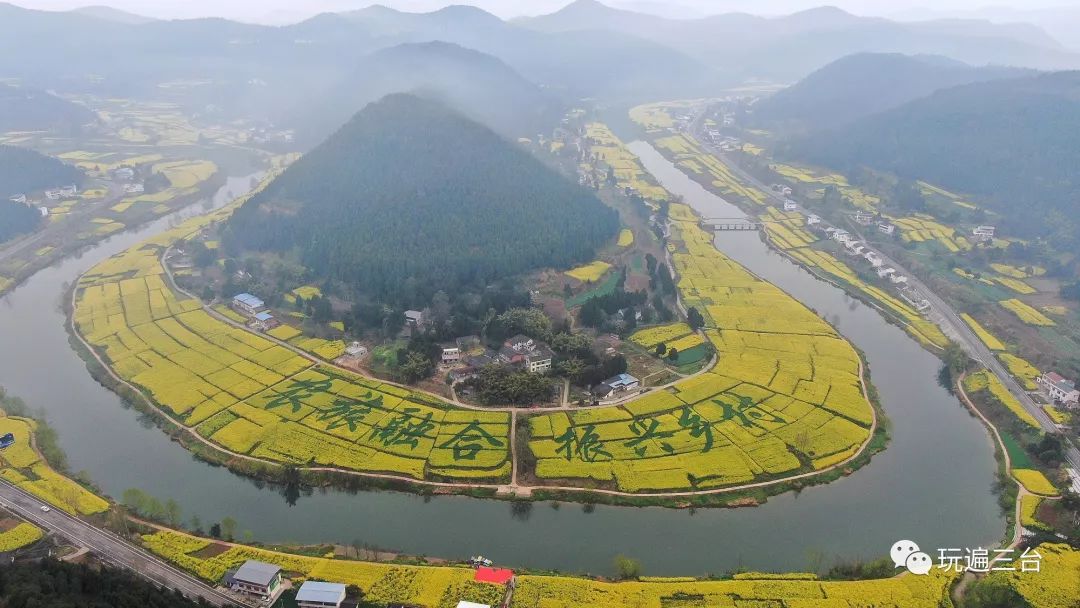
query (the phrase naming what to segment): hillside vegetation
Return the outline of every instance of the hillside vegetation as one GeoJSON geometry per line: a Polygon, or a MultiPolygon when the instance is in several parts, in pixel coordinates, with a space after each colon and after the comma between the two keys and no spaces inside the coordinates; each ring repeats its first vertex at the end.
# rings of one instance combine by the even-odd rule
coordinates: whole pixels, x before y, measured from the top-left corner
{"type": "Polygon", "coordinates": [[[289,122],[296,125],[312,143],[317,143],[336,130],[365,105],[393,93],[411,93],[441,101],[469,117],[490,127],[507,138],[532,137],[541,132],[547,132],[562,116],[560,104],[497,58],[450,43],[429,42],[401,45],[381,50],[364,59],[356,69],[331,87],[311,104],[305,103],[295,110],[289,122]]]}
{"type": "Polygon", "coordinates": [[[24,148],[0,145],[0,195],[5,200],[13,194],[24,193],[71,184],[81,184],[85,175],[78,169],[61,161],[24,148]]]}
{"type": "Polygon", "coordinates": [[[942,57],[932,56],[909,56],[898,54],[862,53],[840,59],[816,71],[797,83],[760,102],[754,108],[753,123],[771,129],[814,131],[844,125],[865,117],[931,94],[937,90],[974,82],[1028,75],[1031,71],[1012,68],[988,67],[974,67],[942,57]]]}
{"type": "Polygon", "coordinates": [[[235,213],[228,225],[226,238],[235,245],[261,250],[296,251],[303,263],[317,274],[351,283],[364,292],[382,297],[428,297],[439,289],[458,290],[465,286],[482,287],[496,279],[547,266],[566,267],[591,259],[597,246],[614,237],[618,230],[617,215],[592,195],[488,129],[432,101],[397,93],[368,106],[335,134],[296,163],[235,213]]]}
{"type": "Polygon", "coordinates": [[[1080,229],[1074,220],[1080,182],[1075,169],[1080,161],[1080,72],[1062,72],[1023,78],[990,81],[946,89],[893,109],[860,119],[849,125],[798,139],[786,150],[791,156],[845,171],[861,165],[894,173],[904,178],[925,180],[954,191],[971,193],[987,201],[989,206],[1009,218],[1011,227],[1021,235],[1050,234],[1064,246],[1080,245],[1080,229]]]}
{"type": "Polygon", "coordinates": [[[96,120],[95,114],[85,107],[60,98],[47,92],[21,88],[0,84],[0,132],[19,131],[60,131],[69,132],[96,120]]]}

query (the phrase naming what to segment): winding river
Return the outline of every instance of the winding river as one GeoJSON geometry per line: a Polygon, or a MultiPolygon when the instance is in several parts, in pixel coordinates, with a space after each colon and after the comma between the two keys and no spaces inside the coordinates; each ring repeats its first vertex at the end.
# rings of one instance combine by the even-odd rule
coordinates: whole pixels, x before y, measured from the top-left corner
{"type": "MultiPolygon", "coordinates": [[[[172,215],[138,230],[114,236],[81,255],[48,268],[0,300],[0,385],[44,411],[60,435],[74,471],[83,470],[108,494],[115,497],[134,486],[163,499],[174,498],[188,518],[194,514],[207,523],[231,516],[258,541],[363,543],[416,554],[459,558],[482,552],[505,565],[608,574],[616,553],[637,557],[650,575],[697,575],[734,569],[799,570],[816,563],[881,557],[895,540],[908,537],[924,547],[971,547],[990,544],[1000,537],[1005,525],[992,491],[995,467],[988,433],[936,381],[939,362],[898,329],[885,322],[876,312],[770,251],[754,233],[722,232],[716,243],[724,252],[820,312],[865,353],[891,427],[892,443],[866,467],[837,482],[779,496],[756,508],[699,510],[618,507],[538,504],[523,510],[505,502],[446,496],[426,498],[404,493],[318,490],[289,506],[278,489],[260,485],[199,461],[90,378],[84,364],[69,347],[61,301],[66,287],[95,263],[162,230],[179,219],[172,215]]],[[[645,142],[630,146],[662,184],[706,215],[732,217],[741,213],[685,176],[645,142]]],[[[211,199],[180,214],[198,213],[227,202],[228,194],[246,191],[251,177],[235,177],[211,199]]]]}

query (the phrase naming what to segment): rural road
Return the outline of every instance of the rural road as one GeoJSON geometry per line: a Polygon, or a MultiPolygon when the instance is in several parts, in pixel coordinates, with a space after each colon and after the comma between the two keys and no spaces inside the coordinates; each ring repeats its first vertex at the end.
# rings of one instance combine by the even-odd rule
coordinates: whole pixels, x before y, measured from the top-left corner
{"type": "Polygon", "coordinates": [[[129,570],[156,584],[178,590],[190,599],[202,598],[214,606],[237,606],[237,601],[193,577],[171,566],[125,540],[57,509],[43,512],[41,500],[0,479],[0,506],[33,523],[44,530],[65,537],[72,543],[88,549],[104,562],[112,566],[129,570]]]}
{"type": "MultiPolygon", "coordinates": [[[[891,258],[877,251],[885,263],[908,277],[910,286],[919,291],[932,306],[928,317],[934,322],[970,356],[984,366],[999,379],[1039,423],[1043,430],[1051,434],[1059,434],[1060,430],[1046,413],[1016,381],[989,349],[960,317],[957,312],[915,275],[891,258]]],[[[724,154],[709,143],[702,135],[702,125],[707,111],[697,113],[686,134],[724,164],[739,179],[760,190],[782,206],[785,198],[729,160],[724,154]]],[[[1071,467],[1080,471],[1080,451],[1066,439],[1065,457],[1071,467]]],[[[822,225],[829,225],[822,219],[822,225]]]]}

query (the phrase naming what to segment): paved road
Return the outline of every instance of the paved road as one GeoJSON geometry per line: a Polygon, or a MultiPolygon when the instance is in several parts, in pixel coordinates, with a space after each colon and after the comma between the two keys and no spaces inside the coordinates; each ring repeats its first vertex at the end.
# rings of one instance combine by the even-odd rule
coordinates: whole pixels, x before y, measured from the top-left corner
{"type": "MultiPolygon", "coordinates": [[[[1047,433],[1057,434],[1061,431],[1041,407],[1031,397],[963,320],[959,316],[955,310],[916,276],[894,260],[878,251],[885,263],[908,277],[910,286],[916,289],[930,302],[931,309],[927,316],[939,326],[946,335],[961,346],[967,354],[990,370],[1031,414],[1047,433]]],[[[717,158],[740,179],[759,189],[781,205],[785,198],[731,161],[719,150],[712,146],[704,136],[702,127],[706,113],[702,110],[690,125],[687,134],[717,158]]],[[[1071,467],[1080,471],[1080,450],[1068,442],[1065,456],[1071,467]]]]}
{"type": "Polygon", "coordinates": [[[41,511],[42,501],[5,481],[0,480],[0,506],[30,521],[41,528],[64,537],[73,543],[87,548],[103,561],[113,566],[129,570],[159,585],[178,590],[191,599],[202,598],[214,606],[234,606],[238,603],[232,598],[168,564],[115,535],[97,528],[86,522],[56,509],[46,512],[41,511]]]}

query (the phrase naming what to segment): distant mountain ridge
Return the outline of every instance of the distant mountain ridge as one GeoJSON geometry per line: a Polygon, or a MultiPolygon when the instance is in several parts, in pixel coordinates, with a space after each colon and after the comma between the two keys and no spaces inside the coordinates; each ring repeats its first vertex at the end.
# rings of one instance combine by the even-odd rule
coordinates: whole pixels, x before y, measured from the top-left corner
{"type": "Polygon", "coordinates": [[[1075,168],[1080,165],[1080,70],[974,83],[948,88],[834,129],[818,132],[791,142],[783,154],[841,170],[851,170],[863,165],[911,179],[922,179],[953,190],[974,194],[1008,218],[1012,229],[1027,236],[1050,236],[1063,248],[1080,246],[1080,223],[1075,219],[1080,209],[1080,177],[1075,168]]]}
{"type": "Polygon", "coordinates": [[[84,106],[65,100],[44,91],[16,87],[0,84],[0,132],[21,131],[55,131],[70,132],[97,120],[97,115],[84,106]]]}
{"type": "Polygon", "coordinates": [[[752,121],[756,126],[783,131],[814,131],[840,126],[928,95],[937,90],[974,82],[1031,75],[1034,71],[1015,68],[993,67],[975,67],[943,57],[864,53],[842,58],[816,71],[797,83],[754,105],[752,121]]]}
{"type": "Polygon", "coordinates": [[[613,238],[619,226],[616,212],[602,204],[593,194],[540,162],[517,144],[511,144],[491,130],[438,103],[411,95],[393,94],[367,106],[327,140],[308,153],[234,213],[227,226],[225,240],[243,248],[296,253],[303,264],[318,276],[336,280],[378,299],[405,303],[427,301],[438,290],[483,289],[493,282],[543,267],[568,267],[594,258],[596,248],[613,238]]]}
{"type": "Polygon", "coordinates": [[[897,22],[881,18],[856,16],[835,7],[823,6],[779,17],[762,17],[741,13],[728,13],[696,19],[670,19],[609,7],[595,0],[577,0],[556,13],[515,21],[523,26],[546,32],[607,29],[642,37],[670,47],[700,60],[730,63],[725,73],[747,77],[768,77],[780,80],[797,79],[826,64],[847,55],[864,52],[945,55],[974,65],[995,64],[1054,69],[1080,67],[1080,55],[1068,50],[1038,27],[1027,24],[1000,24],[982,20],[962,20],[950,19],[913,22],[897,22]]]}
{"type": "Polygon", "coordinates": [[[564,105],[493,56],[445,42],[406,43],[377,51],[362,61],[356,69],[316,97],[315,102],[302,104],[287,122],[300,128],[307,138],[321,141],[367,104],[392,93],[411,93],[439,100],[474,120],[490,127],[508,139],[535,136],[550,129],[563,115],[564,105]]]}

